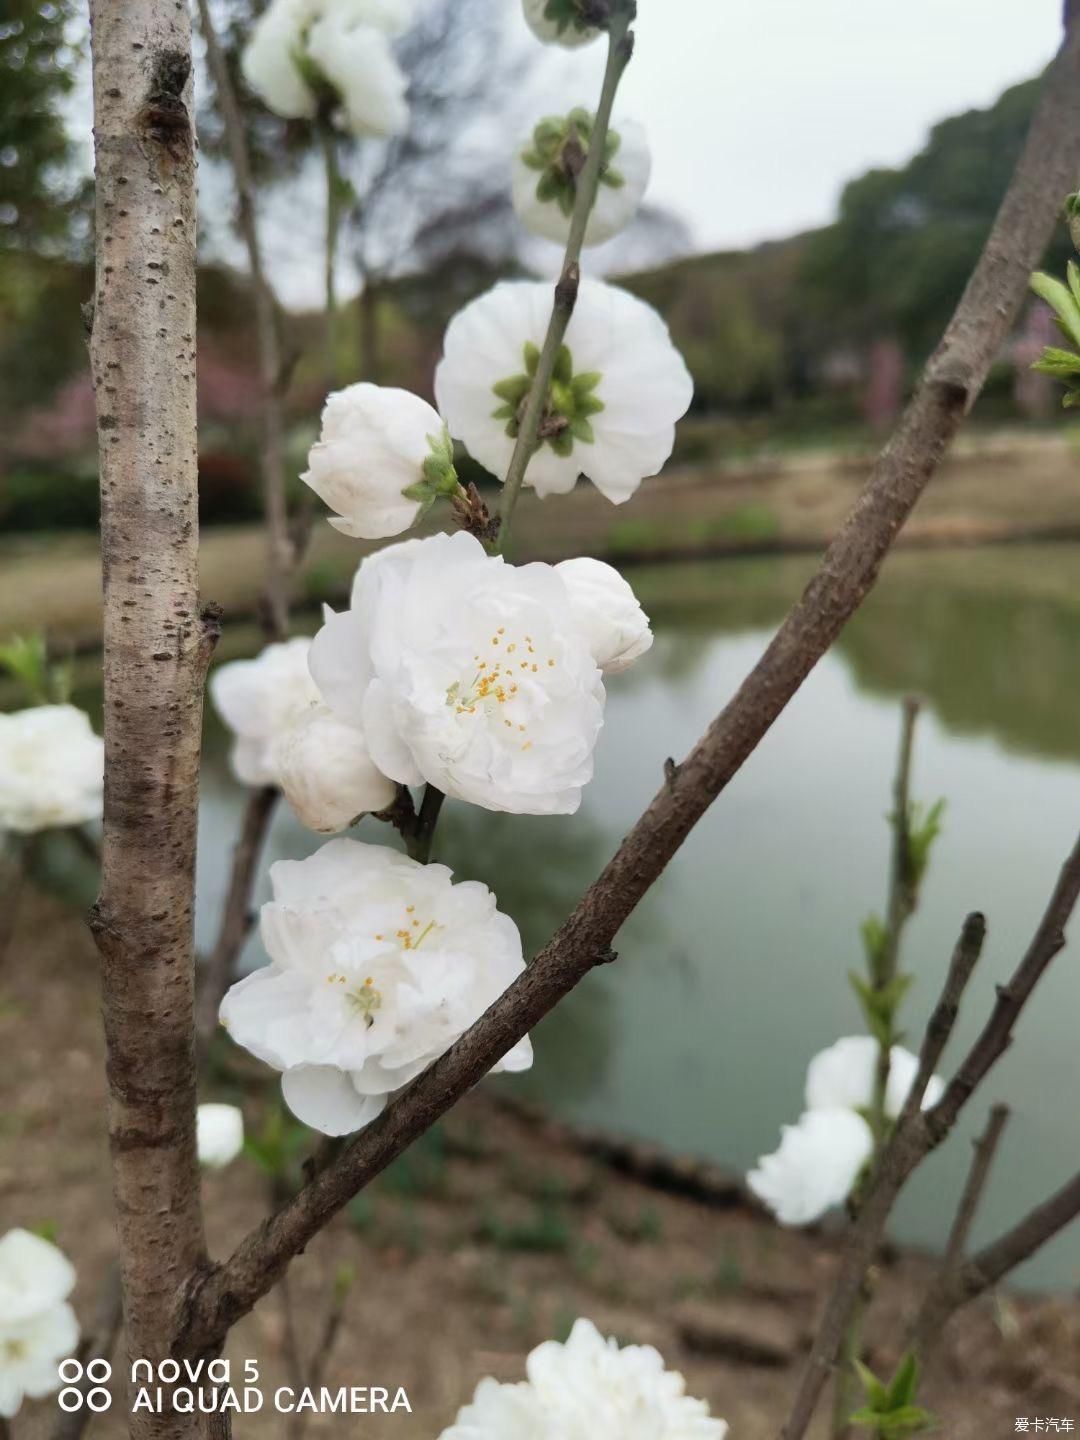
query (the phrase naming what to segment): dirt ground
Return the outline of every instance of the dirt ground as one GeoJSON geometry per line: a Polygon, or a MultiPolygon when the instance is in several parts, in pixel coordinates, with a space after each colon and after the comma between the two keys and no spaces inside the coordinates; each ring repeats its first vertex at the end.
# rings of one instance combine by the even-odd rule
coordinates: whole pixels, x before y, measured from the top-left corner
{"type": "MultiPolygon", "coordinates": [[[[376,1440],[435,1440],[484,1374],[520,1379],[525,1353],[541,1339],[564,1336],[574,1318],[583,1314],[623,1341],[653,1343],[731,1425],[733,1440],[768,1440],[776,1434],[837,1261],[839,1235],[784,1232],[747,1204],[734,1183],[714,1185],[713,1204],[687,1198],[622,1174],[589,1145],[485,1093],[461,1104],[444,1125],[353,1204],[294,1264],[290,1279],[293,1324],[305,1364],[320,1342],[335,1277],[348,1265],[354,1275],[340,1332],[325,1362],[324,1385],[406,1387],[412,1412],[366,1417],[314,1416],[308,1432],[376,1440]]],[[[74,1303],[84,1323],[91,1314],[113,1245],[104,1132],[102,1055],[94,950],[78,916],[35,894],[24,892],[12,945],[0,970],[0,1233],[12,1225],[49,1226],[80,1272],[74,1303]]],[[[924,1395],[950,1440],[977,1440],[1014,1433],[1017,1416],[1080,1417],[1080,1304],[1074,1299],[1001,1295],[955,1319],[924,1395]]],[[[266,1180],[246,1158],[206,1180],[205,1199],[211,1253],[222,1257],[266,1211],[266,1180]]],[[[883,1264],[868,1330],[870,1363],[887,1371],[930,1268],[927,1259],[905,1253],[883,1264]]],[[[272,1294],[233,1332],[227,1353],[236,1368],[248,1357],[258,1360],[263,1393],[292,1382],[281,1294],[272,1294]]],[[[42,1440],[51,1431],[56,1405],[48,1400],[25,1406],[14,1427],[15,1440],[42,1440]]],[[[285,1417],[268,1410],[236,1423],[237,1436],[276,1437],[290,1435],[285,1417]]],[[[120,1435],[123,1415],[116,1409],[92,1423],[91,1435],[120,1435]]],[[[250,1123],[262,1104],[258,1087],[244,1097],[250,1123]]]]}

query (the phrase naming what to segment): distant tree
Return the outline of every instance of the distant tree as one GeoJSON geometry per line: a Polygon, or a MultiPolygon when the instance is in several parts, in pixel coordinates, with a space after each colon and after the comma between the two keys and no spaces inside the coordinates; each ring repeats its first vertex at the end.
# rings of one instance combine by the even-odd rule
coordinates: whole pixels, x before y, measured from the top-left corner
{"type": "Polygon", "coordinates": [[[60,245],[69,237],[78,185],[71,174],[72,148],[62,114],[63,102],[73,89],[80,52],[69,40],[70,7],[61,3],[42,3],[38,0],[5,0],[0,17],[0,248],[40,249],[60,245]]]}
{"type": "MultiPolygon", "coordinates": [[[[988,231],[1021,150],[1041,83],[1034,80],[1007,89],[993,106],[952,117],[935,126],[925,148],[901,169],[875,169],[849,184],[843,192],[838,222],[810,237],[804,268],[802,297],[827,330],[866,341],[884,332],[896,335],[908,350],[921,355],[930,347],[959,296],[988,231]]],[[[1063,266],[1066,240],[1063,226],[1055,243],[1063,266]]]]}

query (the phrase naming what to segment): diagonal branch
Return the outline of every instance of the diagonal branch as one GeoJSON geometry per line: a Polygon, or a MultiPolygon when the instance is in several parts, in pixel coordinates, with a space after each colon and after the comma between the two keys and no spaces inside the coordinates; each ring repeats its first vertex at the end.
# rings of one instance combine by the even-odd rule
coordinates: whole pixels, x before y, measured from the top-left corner
{"type": "Polygon", "coordinates": [[[195,1354],[214,1342],[273,1285],[292,1259],[344,1204],[483,1077],[492,1066],[595,966],[611,958],[610,945],[618,930],[672,859],[696,822],[733,777],[865,598],[894,539],[922,493],[975,398],[1025,296],[1029,273],[1041,257],[1061,201],[1080,165],[1080,31],[1075,28],[1052,68],[1024,150],[976,270],[893,440],[878,459],[866,488],[823,558],[819,571],[750,675],[682,765],[669,767],[663,786],[574,911],[525,972],[467,1033],[295,1198],[250,1235],[227,1262],[192,1286],[186,1298],[178,1341],[181,1351],[195,1354]]]}

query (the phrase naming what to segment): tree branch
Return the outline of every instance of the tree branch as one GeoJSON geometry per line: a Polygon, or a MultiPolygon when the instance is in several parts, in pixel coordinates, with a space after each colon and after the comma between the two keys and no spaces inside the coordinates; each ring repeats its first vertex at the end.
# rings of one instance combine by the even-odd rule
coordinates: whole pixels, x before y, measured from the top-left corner
{"type": "Polygon", "coordinates": [[[993,1105],[984,1133],[974,1142],[973,1159],[950,1234],[941,1266],[923,1301],[919,1314],[912,1329],[911,1348],[923,1356],[930,1352],[955,1304],[951,1297],[963,1262],[968,1239],[1009,1114],[1007,1105],[993,1105]]]}
{"type": "Polygon", "coordinates": [[[226,1264],[197,1282],[186,1298],[179,1340],[183,1352],[197,1353],[218,1338],[274,1284],[291,1259],[344,1204],[460,1098],[596,965],[608,959],[614,936],[678,850],[693,826],[736,773],[866,596],[897,533],[924,489],[981,385],[1025,296],[1029,273],[1040,258],[1069,182],[1080,166],[1080,28],[1075,28],[1052,69],[1023,153],[976,271],[894,439],[881,455],[859,500],[823,558],[820,569],[752,672],[682,765],[676,768],[562,927],[519,979],[470,1030],[291,1202],[249,1236],[226,1264]]]}
{"type": "Polygon", "coordinates": [[[949,1085],[944,1096],[928,1117],[933,1127],[947,1131],[964,1105],[992,1067],[1011,1044],[1016,1022],[1031,993],[1053,959],[1065,946],[1065,928],[1080,895],[1080,843],[1079,839],[1064,864],[1049,903],[1025,956],[1008,984],[997,988],[997,1000],[991,1015],[964,1062],[949,1085]]]}
{"type": "Polygon", "coordinates": [[[215,1033],[221,1001],[232,980],[238,955],[252,927],[251,892],[264,840],[279,797],[279,790],[269,785],[252,791],[245,810],[241,832],[235,847],[228,891],[217,940],[203,970],[196,1011],[197,1036],[201,1045],[205,1046],[215,1033]]]}
{"type": "Polygon", "coordinates": [[[633,54],[633,33],[629,30],[632,15],[626,11],[610,20],[607,61],[600,100],[590,138],[588,154],[578,179],[571,223],[561,274],[555,288],[553,310],[531,386],[527,396],[517,439],[506,474],[500,512],[501,523],[496,548],[503,550],[508,542],[511,518],[537,445],[539,429],[560,349],[575,308],[580,280],[580,261],[588,222],[595,202],[604,159],[605,144],[619,82],[633,54]]]}
{"type": "Polygon", "coordinates": [[[985,923],[979,914],[969,916],[951,962],[943,992],[927,1026],[915,1080],[889,1142],[873,1174],[864,1207],[852,1231],[845,1256],[787,1422],[781,1433],[781,1440],[802,1440],[835,1359],[864,1274],[876,1251],[893,1204],[912,1172],[948,1136],[962,1109],[997,1059],[1004,1053],[1015,1021],[1049,962],[1064,947],[1064,928],[1080,895],[1080,837],[1061,871],[1033,939],[1008,986],[999,988],[999,1000],[990,1021],[965,1058],[941,1101],[927,1112],[920,1109],[927,1085],[938,1065],[956,1021],[959,1004],[981,951],[985,923]],[[1008,996],[1007,1025],[1001,1020],[1003,996],[1008,996]],[[985,1040],[988,1032],[995,1038],[992,1045],[985,1040]]]}
{"type": "Polygon", "coordinates": [[[845,1253],[786,1422],[781,1432],[781,1440],[802,1440],[810,1424],[822,1392],[833,1369],[859,1299],[866,1274],[878,1251],[888,1218],[904,1184],[932,1147],[931,1133],[924,1123],[921,1108],[926,1087],[954,1024],[960,1000],[981,953],[986,925],[980,913],[968,916],[952,956],[945,984],[923,1041],[916,1078],[892,1134],[877,1159],[863,1203],[849,1236],[845,1253]]]}
{"type": "MultiPolygon", "coordinates": [[[[216,611],[199,611],[195,349],[195,137],[190,115],[191,34],[187,7],[163,0],[91,0],[96,184],[96,282],[90,351],[97,409],[104,588],[104,731],[106,752],[102,887],[90,921],[101,955],[111,1161],[129,1354],[157,1363],[171,1353],[177,1293],[206,1259],[195,1144],[193,897],[204,678],[218,631],[216,611]]],[[[176,1415],[166,1406],[166,1414],[132,1416],[131,1436],[177,1439],[197,1434],[198,1418],[176,1415]]]]}
{"type": "Polygon", "coordinates": [[[955,1306],[965,1304],[996,1284],[1015,1268],[1031,1257],[1048,1241],[1080,1215],[1080,1171],[1054,1195],[1034,1209],[1015,1226],[981,1251],[964,1265],[957,1276],[954,1290],[955,1306]]]}
{"type": "Polygon", "coordinates": [[[287,512],[283,431],[280,399],[285,368],[282,362],[276,301],[263,264],[257,226],[254,179],[243,119],[227,63],[213,20],[209,0],[197,0],[200,23],[225,134],[237,199],[237,221],[247,252],[252,284],[260,383],[262,441],[260,451],[268,541],[265,597],[268,626],[274,638],[283,639],[288,635],[289,589],[291,574],[298,558],[290,539],[287,512]]]}

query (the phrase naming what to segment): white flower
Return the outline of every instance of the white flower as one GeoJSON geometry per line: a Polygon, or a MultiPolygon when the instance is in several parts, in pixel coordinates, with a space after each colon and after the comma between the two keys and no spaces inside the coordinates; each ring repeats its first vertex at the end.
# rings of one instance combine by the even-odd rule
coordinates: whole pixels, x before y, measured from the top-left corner
{"type": "Polygon", "coordinates": [[[408,82],[394,56],[389,40],[380,30],[348,13],[358,8],[327,4],[321,17],[312,25],[307,37],[308,56],[341,98],[340,124],[353,136],[388,137],[402,133],[408,126],[409,109],[406,97],[408,82]]]}
{"type": "Polygon", "coordinates": [[[560,562],[555,569],[567,588],[573,610],[588,640],[594,658],[606,677],[622,672],[651,648],[654,638],[646,615],[628,582],[610,565],[587,556],[560,562]]]}
{"type": "MultiPolygon", "coordinates": [[[[810,1223],[846,1198],[873,1150],[873,1134],[863,1114],[872,1108],[879,1046],[872,1036],[846,1036],[814,1057],[808,1066],[805,1090],[806,1110],[796,1126],[783,1126],[779,1150],[759,1160],[758,1167],[747,1176],[750,1189],[771,1208],[782,1224],[798,1225],[810,1223]]],[[[918,1057],[898,1045],[890,1051],[890,1068],[884,1107],[886,1118],[896,1119],[916,1078],[918,1057]]],[[[944,1081],[932,1075],[922,1102],[924,1109],[936,1104],[944,1092],[944,1081]]]]}
{"type": "Polygon", "coordinates": [[[811,1223],[831,1208],[844,1202],[873,1150],[871,1127],[853,1110],[836,1108],[807,1111],[794,1126],[782,1126],[780,1146],[776,1152],[760,1159],[757,1167],[747,1175],[750,1190],[771,1209],[783,1225],[802,1225],[811,1223]]]}
{"type": "MultiPolygon", "coordinates": [[[[543,119],[514,150],[512,165],[513,202],[518,218],[527,230],[564,246],[568,241],[582,160],[587,154],[594,115],[579,109],[565,116],[543,119]]],[[[631,119],[621,118],[609,129],[599,184],[584,237],[585,246],[599,245],[621,232],[636,215],[647,188],[651,169],[651,154],[643,127],[631,119]]]]}
{"type": "Polygon", "coordinates": [[[590,1320],[578,1319],[566,1343],[545,1342],[527,1357],[527,1383],[500,1385],[488,1378],[480,1383],[472,1404],[465,1407],[440,1440],[722,1440],[728,1431],[725,1422],[710,1417],[708,1404],[685,1395],[685,1380],[680,1373],[665,1369],[663,1358],[653,1347],[631,1345],[620,1349],[615,1340],[605,1340],[590,1320]]]}
{"type": "MultiPolygon", "coordinates": [[[[805,1100],[807,1109],[842,1107],[854,1110],[865,1110],[872,1105],[879,1047],[874,1037],[861,1035],[842,1038],[812,1059],[807,1070],[805,1100]]],[[[894,1046],[890,1053],[890,1069],[885,1098],[885,1114],[890,1120],[897,1117],[915,1080],[918,1067],[918,1058],[902,1046],[894,1046]]],[[[923,1110],[932,1107],[944,1094],[944,1083],[940,1077],[931,1076],[922,1103],[923,1110]]]]}
{"type": "MultiPolygon", "coordinates": [[[[543,496],[571,491],[582,472],[615,504],[628,500],[645,476],[656,474],[669,457],[674,444],[675,422],[687,411],[693,392],[692,380],[661,318],[650,306],[625,291],[596,281],[583,281],[559,356],[540,425],[540,444],[530,461],[525,482],[543,496]]],[[[458,312],[449,325],[435,379],[436,400],[449,429],[496,478],[503,481],[515,447],[522,405],[528,392],[551,315],[552,287],[542,282],[503,281],[458,312]]]]}
{"type": "Polygon", "coordinates": [[[210,694],[217,712],[236,737],[231,756],[232,768],[240,782],[254,786],[277,784],[276,751],[280,738],[307,709],[321,700],[307,665],[311,639],[302,637],[267,646],[256,658],[219,665],[210,678],[210,694]]]}
{"type": "Polygon", "coordinates": [[[323,410],[321,435],[309,454],[309,468],[300,478],[339,515],[328,523],[349,536],[372,539],[394,536],[409,528],[421,513],[425,498],[417,489],[448,492],[457,487],[452,461],[452,449],[441,418],[425,401],[407,391],[362,382],[330,395],[323,410]]]}
{"type": "Polygon", "coordinates": [[[101,817],[103,805],[104,744],[93,732],[87,714],[67,704],[38,706],[0,716],[0,830],[30,833],[52,828],[78,825],[101,817]]]}
{"type": "Polygon", "coordinates": [[[56,1246],[22,1229],[11,1229],[0,1241],[0,1417],[10,1419],[19,1411],[24,1397],[38,1398],[59,1389],[58,1363],[72,1354],[78,1343],[80,1328],[67,1298],[75,1284],[76,1272],[56,1246]]]}
{"type": "MultiPolygon", "coordinates": [[[[388,1097],[445,1052],[524,969],[520,938],[514,922],[497,910],[494,896],[479,883],[452,884],[451,872],[440,865],[423,866],[388,848],[337,838],[302,862],[277,862],[270,871],[274,899],[261,908],[261,933],[272,962],[232,987],[223,1001],[220,1018],[234,1040],[283,1073],[283,1098],[300,1120],[325,1134],[342,1135],[362,1127],[380,1114],[388,1097]]],[[[526,1037],[494,1069],[521,1070],[531,1065],[531,1045],[526,1037]]]]}
{"type": "Polygon", "coordinates": [[[601,33],[598,27],[588,25],[582,19],[578,0],[523,0],[524,15],[527,23],[536,36],[545,43],[554,43],[570,48],[589,43],[601,33]]]}
{"type": "Polygon", "coordinates": [[[288,803],[303,824],[320,833],[332,833],[348,827],[361,815],[386,809],[394,800],[397,788],[373,764],[362,730],[335,715],[326,705],[317,705],[307,711],[280,737],[275,752],[275,770],[288,803]]]}
{"type": "Polygon", "coordinates": [[[593,772],[593,753],[602,721],[605,696],[601,677],[558,571],[544,563],[517,567],[488,555],[475,537],[459,532],[404,543],[365,560],[357,573],[350,611],[330,616],[312,644],[311,671],[327,703],[340,716],[362,726],[372,760],[385,775],[404,785],[431,783],[447,794],[489,809],[531,814],[573,813],[593,772]]]}
{"type": "Polygon", "coordinates": [[[401,34],[412,21],[412,0],[273,0],[255,23],[240,63],[246,80],[272,111],[286,118],[314,118],[320,109],[321,92],[329,89],[341,103],[340,120],[352,134],[383,136],[399,133],[407,125],[406,80],[390,48],[389,38],[401,34]]]}
{"type": "Polygon", "coordinates": [[[244,1128],[242,1111],[236,1106],[218,1103],[207,1103],[198,1106],[196,1114],[197,1130],[197,1151],[200,1164],[209,1169],[219,1169],[225,1167],[242,1152],[244,1140],[244,1128]]]}
{"type": "Polygon", "coordinates": [[[313,118],[317,109],[316,97],[305,82],[295,59],[300,47],[300,38],[314,8],[310,0],[273,0],[253,24],[249,40],[242,53],[241,66],[244,77],[250,87],[272,111],[285,118],[313,118]]]}

